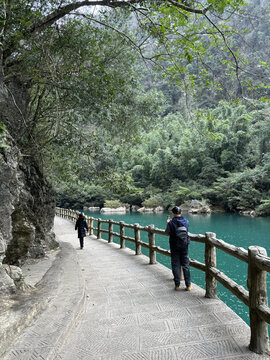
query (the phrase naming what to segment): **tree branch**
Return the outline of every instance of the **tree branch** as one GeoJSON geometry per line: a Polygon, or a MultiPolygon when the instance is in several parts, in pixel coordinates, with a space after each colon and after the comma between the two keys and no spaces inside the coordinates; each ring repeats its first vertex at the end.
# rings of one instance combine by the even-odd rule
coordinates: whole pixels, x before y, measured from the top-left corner
{"type": "MultiPolygon", "coordinates": [[[[25,34],[26,38],[40,33],[48,28],[53,24],[73,11],[78,9],[82,7],[104,6],[105,7],[116,8],[127,7],[135,11],[142,10],[135,6],[145,2],[142,0],[120,0],[116,1],[112,0],[85,0],[81,1],[76,1],[67,5],[60,7],[41,19],[37,21],[31,26],[26,29],[25,34]]],[[[187,12],[191,13],[195,13],[204,15],[206,13],[210,6],[202,10],[198,9],[194,9],[187,6],[179,3],[173,0],[168,0],[168,3],[187,12]]],[[[12,45],[8,47],[10,48],[5,49],[3,57],[5,61],[15,50],[12,45]]]]}
{"type": "MultiPolygon", "coordinates": [[[[102,6],[114,8],[127,7],[131,7],[134,11],[139,10],[134,6],[144,2],[144,0],[131,0],[127,1],[123,0],[118,1],[108,0],[93,1],[89,0],[83,0],[85,1],[75,2],[59,8],[48,15],[43,19],[32,26],[29,30],[30,33],[38,33],[42,31],[47,28],[58,20],[71,12],[80,8],[84,6],[102,6]]],[[[190,13],[195,13],[204,15],[210,9],[211,5],[201,10],[199,9],[194,9],[184,5],[172,0],[168,0],[169,3],[176,7],[186,11],[190,13]]]]}
{"type": "Polygon", "coordinates": [[[84,14],[78,13],[75,14],[86,18],[87,19],[95,22],[103,26],[111,29],[116,32],[122,37],[128,41],[140,54],[143,60],[153,60],[150,58],[145,56],[142,51],[141,46],[142,45],[137,45],[128,35],[122,32],[116,28],[108,24],[106,24],[101,21],[96,19],[97,18],[90,17],[84,14]]]}
{"type": "Polygon", "coordinates": [[[85,6],[104,6],[113,8],[122,7],[129,7],[133,4],[138,4],[144,1],[142,0],[119,1],[107,0],[95,1],[83,0],[85,1],[75,2],[59,8],[48,15],[40,21],[35,24],[29,29],[30,33],[38,33],[44,30],[50,26],[58,20],[62,18],[73,11],[85,6]]]}
{"type": "Polygon", "coordinates": [[[221,36],[223,40],[225,45],[231,54],[234,60],[235,64],[236,77],[239,85],[240,94],[242,97],[242,87],[241,82],[239,78],[239,71],[240,67],[239,66],[238,61],[233,51],[228,44],[224,34],[223,33],[209,17],[205,14],[204,15],[206,18],[211,24],[218,32],[221,36]]]}
{"type": "Polygon", "coordinates": [[[207,11],[208,11],[211,6],[211,5],[201,10],[199,9],[194,9],[180,3],[172,0],[168,0],[169,3],[176,7],[186,11],[190,13],[201,14],[201,15],[205,15],[207,11]]]}

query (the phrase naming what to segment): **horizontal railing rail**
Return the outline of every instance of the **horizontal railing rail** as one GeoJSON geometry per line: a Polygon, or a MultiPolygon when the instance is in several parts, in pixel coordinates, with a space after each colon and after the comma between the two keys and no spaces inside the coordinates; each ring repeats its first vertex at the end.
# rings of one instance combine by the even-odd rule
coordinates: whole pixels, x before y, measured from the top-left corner
{"type": "MultiPolygon", "coordinates": [[[[250,343],[249,347],[251,351],[261,354],[269,353],[268,323],[270,325],[270,308],[268,307],[267,288],[267,273],[270,272],[270,260],[264,248],[256,246],[250,246],[247,250],[227,243],[217,238],[215,233],[207,232],[205,235],[199,234],[189,234],[191,241],[197,242],[205,244],[205,264],[190,258],[190,266],[205,272],[205,285],[206,291],[205,296],[208,298],[217,298],[217,281],[220,283],[245,304],[249,307],[250,324],[251,334],[250,343]],[[231,279],[217,268],[216,253],[216,248],[248,264],[247,284],[248,290],[231,279]]],[[[120,239],[120,248],[125,248],[125,242],[129,241],[135,244],[135,251],[136,255],[142,254],[141,248],[143,247],[149,250],[149,260],[150,264],[156,264],[156,253],[171,257],[170,250],[164,249],[155,244],[155,234],[159,235],[168,236],[168,234],[163,230],[156,228],[152,225],[144,227],[137,224],[126,224],[122,221],[105,220],[91,217],[86,217],[89,228],[89,235],[93,235],[95,230],[97,233],[97,239],[101,239],[101,233],[108,234],[108,241],[110,244],[115,236],[120,239]],[[134,229],[134,237],[125,236],[125,228],[134,229]],[[141,232],[148,232],[148,243],[141,240],[141,232]],[[112,230],[114,225],[119,226],[119,233],[112,230]],[[102,224],[108,224],[108,230],[102,229],[102,224]],[[98,224],[94,228],[94,222],[98,224]]],[[[56,208],[56,215],[70,220],[74,222],[78,219],[79,212],[70,209],[56,208]]]]}

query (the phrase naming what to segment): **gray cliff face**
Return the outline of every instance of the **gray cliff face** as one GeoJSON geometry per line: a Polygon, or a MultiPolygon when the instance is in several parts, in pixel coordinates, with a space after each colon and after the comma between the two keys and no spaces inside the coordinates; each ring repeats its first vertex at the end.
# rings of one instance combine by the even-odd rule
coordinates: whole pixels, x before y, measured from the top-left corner
{"type": "Polygon", "coordinates": [[[44,256],[46,250],[58,246],[52,229],[55,212],[55,201],[53,189],[43,176],[37,161],[30,151],[24,156],[21,151],[21,140],[28,129],[24,127],[27,116],[27,91],[19,86],[15,87],[10,84],[6,87],[0,80],[0,121],[6,125],[8,132],[8,143],[9,147],[0,148],[0,293],[9,293],[14,292],[14,283],[7,275],[3,268],[2,263],[12,265],[21,266],[27,258],[36,258],[44,256]]]}
{"type": "MultiPolygon", "coordinates": [[[[27,157],[23,157],[18,149],[13,143],[11,138],[9,138],[10,147],[0,149],[0,256],[1,262],[11,265],[21,266],[26,258],[36,258],[44,256],[45,251],[57,245],[52,229],[55,212],[55,203],[53,190],[43,176],[34,160],[27,157]]],[[[3,280],[3,273],[0,266],[0,289],[7,291],[11,282],[3,280]]],[[[12,283],[10,291],[14,290],[12,283]]]]}

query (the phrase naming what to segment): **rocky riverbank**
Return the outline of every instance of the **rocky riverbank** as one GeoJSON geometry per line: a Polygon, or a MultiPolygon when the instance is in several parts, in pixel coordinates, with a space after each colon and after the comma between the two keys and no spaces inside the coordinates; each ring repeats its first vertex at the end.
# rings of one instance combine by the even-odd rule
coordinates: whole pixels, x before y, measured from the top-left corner
{"type": "MultiPolygon", "coordinates": [[[[168,210],[161,206],[151,207],[142,207],[135,205],[124,204],[124,205],[116,208],[104,207],[103,208],[97,207],[84,207],[83,209],[88,211],[99,212],[105,214],[124,214],[131,211],[133,212],[146,213],[161,213],[168,210]]],[[[199,200],[193,199],[194,200],[187,201],[179,205],[183,212],[187,212],[193,214],[204,214],[219,213],[223,213],[227,211],[221,206],[213,206],[203,200],[199,200]]],[[[260,215],[253,209],[247,209],[239,212],[239,214],[247,216],[252,216],[252,217],[260,215]]]]}

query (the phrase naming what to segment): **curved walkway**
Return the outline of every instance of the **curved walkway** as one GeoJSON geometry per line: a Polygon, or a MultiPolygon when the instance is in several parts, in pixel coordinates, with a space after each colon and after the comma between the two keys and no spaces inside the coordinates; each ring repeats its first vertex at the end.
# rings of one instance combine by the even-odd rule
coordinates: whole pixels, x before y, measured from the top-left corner
{"type": "MultiPolygon", "coordinates": [[[[160,264],[148,265],[149,259],[142,255],[134,257],[134,252],[128,249],[119,249],[119,245],[113,244],[91,237],[86,237],[84,250],[80,250],[73,223],[60,218],[55,218],[55,231],[62,249],[50,269],[39,284],[48,290],[48,301],[45,309],[28,328],[24,330],[4,360],[28,359],[87,360],[159,360],[188,359],[192,360],[207,359],[246,359],[269,359],[269,357],[256,355],[248,350],[249,336],[249,328],[241,319],[220,300],[206,299],[203,290],[193,284],[192,292],[175,291],[171,271],[160,264]]],[[[28,266],[28,278],[31,279],[31,270],[28,266]]],[[[38,269],[32,272],[37,276],[38,269]]]]}

